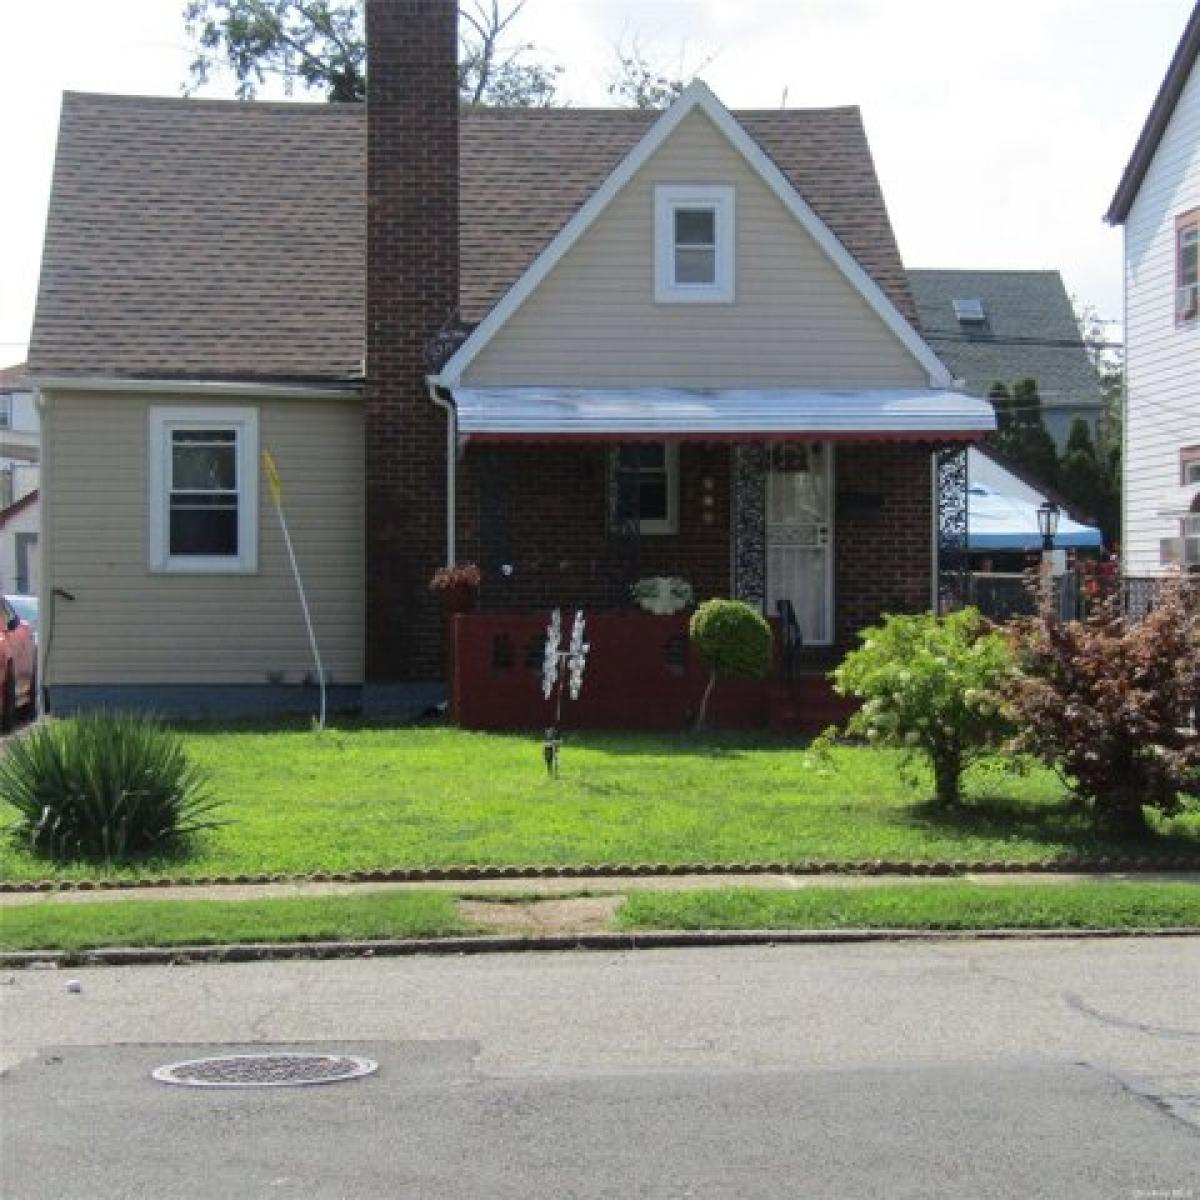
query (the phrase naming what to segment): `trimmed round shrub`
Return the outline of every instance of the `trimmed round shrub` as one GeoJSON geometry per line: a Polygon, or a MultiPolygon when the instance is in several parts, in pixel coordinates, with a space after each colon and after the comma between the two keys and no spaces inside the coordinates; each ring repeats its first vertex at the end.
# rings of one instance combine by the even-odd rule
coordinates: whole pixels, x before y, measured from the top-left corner
{"type": "Polygon", "coordinates": [[[19,817],[11,831],[35,852],[57,860],[92,859],[114,862],[177,849],[188,836],[218,823],[211,818],[217,803],[208,795],[208,775],[189,761],[179,736],[153,718],[128,713],[98,712],[44,723],[11,742],[0,762],[0,799],[14,807],[19,817]]]}
{"type": "Polygon", "coordinates": [[[703,726],[709,700],[717,679],[761,679],[771,670],[772,636],[769,624],[757,610],[740,601],[711,599],[701,604],[691,618],[689,629],[690,636],[710,674],[696,722],[697,730],[703,726]]]}

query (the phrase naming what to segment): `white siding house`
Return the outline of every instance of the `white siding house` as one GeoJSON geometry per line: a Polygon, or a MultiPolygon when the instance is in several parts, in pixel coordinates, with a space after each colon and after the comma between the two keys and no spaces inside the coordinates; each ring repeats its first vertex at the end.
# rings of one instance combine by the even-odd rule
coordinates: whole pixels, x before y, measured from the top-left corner
{"type": "Polygon", "coordinates": [[[1200,4],[1195,8],[1107,215],[1108,222],[1125,226],[1126,411],[1125,416],[1123,525],[1125,571],[1132,576],[1164,574],[1175,561],[1200,567],[1200,288],[1196,282],[1200,239],[1200,73],[1196,67],[1200,44],[1200,4]]]}
{"type": "Polygon", "coordinates": [[[40,505],[39,500],[41,443],[40,422],[33,391],[22,364],[0,371],[0,592],[36,592],[39,576],[40,505]]]}

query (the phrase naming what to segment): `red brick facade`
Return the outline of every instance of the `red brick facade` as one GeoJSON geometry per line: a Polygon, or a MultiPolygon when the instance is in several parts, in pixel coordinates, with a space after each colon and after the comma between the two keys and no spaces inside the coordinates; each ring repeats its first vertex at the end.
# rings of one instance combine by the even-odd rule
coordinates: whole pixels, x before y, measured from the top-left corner
{"type": "MultiPolygon", "coordinates": [[[[608,530],[608,450],[601,447],[535,446],[469,449],[460,467],[460,557],[485,564],[482,602],[484,609],[544,609],[554,606],[611,607],[622,602],[626,567],[619,542],[608,530]],[[481,487],[485,452],[506,458],[503,484],[481,487]],[[513,568],[510,578],[498,573],[502,562],[513,568]]],[[[852,646],[857,632],[887,612],[918,611],[930,608],[932,591],[932,510],[931,447],[920,443],[839,445],[836,452],[835,577],[835,626],[838,647],[852,646]]],[[[692,584],[698,599],[730,595],[731,533],[730,447],[688,444],[681,447],[679,534],[643,536],[639,546],[638,573],[679,575],[692,584]]]]}
{"type": "Polygon", "coordinates": [[[445,415],[431,403],[426,387],[426,348],[432,336],[457,314],[459,286],[457,14],[455,0],[368,0],[366,16],[370,60],[367,113],[367,272],[366,489],[367,503],[366,662],[368,682],[442,678],[439,613],[427,589],[428,578],[444,558],[445,415]]]}

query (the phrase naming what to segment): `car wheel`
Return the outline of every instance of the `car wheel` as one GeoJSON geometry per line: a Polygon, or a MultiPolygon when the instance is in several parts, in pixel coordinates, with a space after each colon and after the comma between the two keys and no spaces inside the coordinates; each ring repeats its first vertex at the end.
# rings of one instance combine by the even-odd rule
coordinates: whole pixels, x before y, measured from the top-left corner
{"type": "Polygon", "coordinates": [[[16,714],[16,687],[15,676],[10,666],[5,676],[2,694],[0,698],[0,731],[7,732],[11,731],[14,725],[16,714]]]}

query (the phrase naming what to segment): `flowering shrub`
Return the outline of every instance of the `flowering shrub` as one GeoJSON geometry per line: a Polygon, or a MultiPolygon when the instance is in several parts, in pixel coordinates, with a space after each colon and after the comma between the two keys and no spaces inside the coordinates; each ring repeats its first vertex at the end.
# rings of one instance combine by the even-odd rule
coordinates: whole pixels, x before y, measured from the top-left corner
{"type": "Polygon", "coordinates": [[[1057,766],[1078,799],[1104,822],[1127,834],[1145,832],[1145,806],[1170,816],[1181,810],[1184,796],[1200,797],[1200,738],[1196,737],[1194,707],[1200,697],[1200,590],[1177,579],[1166,584],[1153,610],[1137,623],[1125,619],[1117,596],[1100,599],[1083,622],[1063,622],[1049,605],[1016,627],[1017,668],[1006,688],[1006,698],[1021,725],[1015,744],[1057,766]]]}
{"type": "Polygon", "coordinates": [[[940,618],[929,614],[885,617],[883,624],[861,632],[862,645],[848,655],[832,675],[837,692],[865,701],[845,726],[848,733],[864,736],[872,743],[895,746],[926,759],[934,772],[937,803],[950,806],[961,801],[961,775],[973,761],[999,745],[1007,732],[996,689],[1011,662],[1007,643],[976,610],[970,608],[940,618]]]}
{"type": "Polygon", "coordinates": [[[765,677],[770,668],[772,643],[770,626],[760,613],[745,603],[731,600],[711,599],[701,604],[691,618],[689,629],[690,636],[710,674],[702,699],[695,727],[702,728],[711,694],[718,678],[756,679],[765,677]]]}

